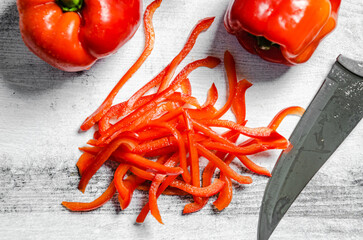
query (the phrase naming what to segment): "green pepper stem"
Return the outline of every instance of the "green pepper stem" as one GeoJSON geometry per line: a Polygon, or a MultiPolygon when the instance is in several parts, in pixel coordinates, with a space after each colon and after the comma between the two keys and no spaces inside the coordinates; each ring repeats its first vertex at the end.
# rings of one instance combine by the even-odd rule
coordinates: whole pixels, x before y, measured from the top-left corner
{"type": "Polygon", "coordinates": [[[77,11],[82,8],[83,2],[83,0],[57,0],[57,4],[61,7],[62,10],[66,12],[70,12],[77,11]]]}
{"type": "Polygon", "coordinates": [[[270,50],[273,45],[277,45],[278,44],[274,43],[262,36],[256,36],[257,40],[257,43],[258,47],[262,50],[270,50]]]}

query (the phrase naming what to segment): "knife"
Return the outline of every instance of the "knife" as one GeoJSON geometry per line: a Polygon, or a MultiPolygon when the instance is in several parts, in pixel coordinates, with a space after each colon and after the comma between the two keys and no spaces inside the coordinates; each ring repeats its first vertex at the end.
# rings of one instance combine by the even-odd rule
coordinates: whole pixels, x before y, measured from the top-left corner
{"type": "Polygon", "coordinates": [[[291,205],[311,179],[345,139],[362,118],[363,114],[363,62],[358,62],[343,56],[339,55],[330,72],[291,135],[290,140],[292,147],[282,152],[272,172],[272,176],[269,181],[266,187],[260,210],[258,229],[258,240],[267,240],[291,205]]]}

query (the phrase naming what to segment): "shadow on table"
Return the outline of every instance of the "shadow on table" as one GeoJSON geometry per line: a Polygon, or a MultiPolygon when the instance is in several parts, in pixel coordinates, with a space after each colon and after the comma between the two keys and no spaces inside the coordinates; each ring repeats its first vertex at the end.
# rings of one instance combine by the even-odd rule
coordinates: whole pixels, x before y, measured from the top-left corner
{"type": "Polygon", "coordinates": [[[277,79],[288,71],[290,67],[285,65],[268,62],[262,59],[258,56],[251,54],[244,49],[239,43],[235,36],[228,33],[224,26],[223,17],[220,22],[216,22],[213,24],[218,24],[217,31],[213,40],[211,47],[211,51],[212,53],[219,50],[222,51],[220,56],[223,56],[223,52],[226,50],[230,51],[234,58],[236,62],[237,74],[247,79],[255,82],[258,81],[272,81],[277,79]]]}
{"type": "Polygon", "coordinates": [[[53,67],[43,61],[33,54],[25,45],[22,40],[19,28],[19,24],[18,13],[16,3],[13,3],[7,7],[0,17],[0,50],[1,54],[0,61],[0,75],[5,83],[5,86],[14,91],[26,94],[36,94],[45,90],[60,87],[65,81],[76,77],[83,74],[83,72],[73,73],[64,72],[53,67]]]}

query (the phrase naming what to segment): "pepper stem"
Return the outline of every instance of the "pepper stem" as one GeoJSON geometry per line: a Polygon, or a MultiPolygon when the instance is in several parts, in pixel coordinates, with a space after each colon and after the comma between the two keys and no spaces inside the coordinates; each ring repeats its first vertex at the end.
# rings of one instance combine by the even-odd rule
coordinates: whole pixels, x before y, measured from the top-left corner
{"type": "Polygon", "coordinates": [[[262,50],[270,50],[273,45],[277,45],[278,44],[274,43],[262,36],[256,36],[257,40],[257,43],[258,47],[262,50]]]}
{"type": "Polygon", "coordinates": [[[72,12],[77,11],[82,8],[83,2],[83,0],[57,0],[57,4],[60,6],[63,11],[68,12],[72,12]]]}

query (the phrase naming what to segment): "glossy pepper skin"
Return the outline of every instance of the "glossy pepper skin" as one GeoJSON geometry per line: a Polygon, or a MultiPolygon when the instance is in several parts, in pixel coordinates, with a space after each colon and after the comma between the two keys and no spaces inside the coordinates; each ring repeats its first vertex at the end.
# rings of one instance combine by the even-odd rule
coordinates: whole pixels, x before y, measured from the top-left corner
{"type": "Polygon", "coordinates": [[[337,21],[337,15],[341,0],[238,0],[231,0],[225,15],[224,22],[226,28],[228,32],[235,35],[242,46],[252,54],[256,54],[268,61],[289,65],[293,65],[305,62],[309,59],[322,39],[335,28],[337,21]]]}
{"type": "Polygon", "coordinates": [[[17,4],[19,13],[19,24],[22,37],[24,42],[33,53],[51,65],[59,69],[70,72],[82,71],[88,69],[95,63],[97,59],[105,57],[115,52],[134,35],[139,25],[142,14],[142,2],[139,0],[83,0],[42,0],[17,0],[17,4]]]}

